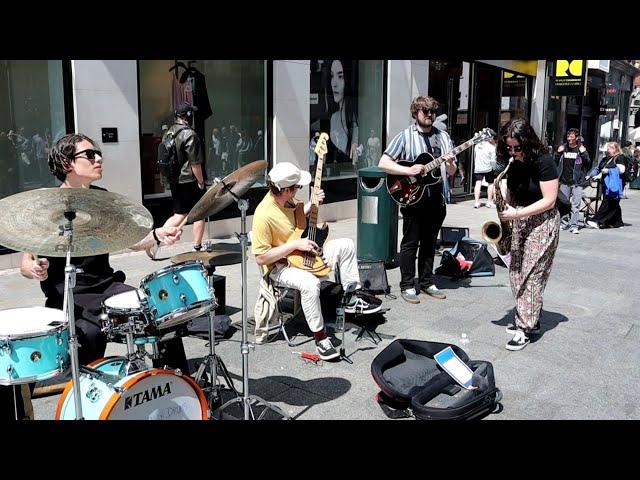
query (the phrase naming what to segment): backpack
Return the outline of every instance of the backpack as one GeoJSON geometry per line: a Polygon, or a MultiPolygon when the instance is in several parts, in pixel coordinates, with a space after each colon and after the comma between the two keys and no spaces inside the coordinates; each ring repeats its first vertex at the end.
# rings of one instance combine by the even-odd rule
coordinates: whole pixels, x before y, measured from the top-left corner
{"type": "Polygon", "coordinates": [[[175,183],[179,178],[182,165],[180,163],[175,139],[181,131],[189,127],[183,127],[174,132],[170,130],[163,135],[161,143],[158,145],[157,160],[158,171],[162,174],[165,179],[171,183],[175,183]]]}

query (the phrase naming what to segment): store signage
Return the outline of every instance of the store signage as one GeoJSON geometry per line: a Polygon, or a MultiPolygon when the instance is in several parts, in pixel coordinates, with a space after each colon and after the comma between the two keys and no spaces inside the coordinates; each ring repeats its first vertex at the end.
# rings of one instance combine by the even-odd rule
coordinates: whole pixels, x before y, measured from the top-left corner
{"type": "Polygon", "coordinates": [[[117,128],[102,128],[102,142],[105,143],[117,143],[118,141],[118,137],[117,128]]]}
{"type": "Polygon", "coordinates": [[[610,113],[613,113],[617,111],[617,108],[614,106],[604,105],[600,105],[599,108],[599,114],[602,115],[606,115],[610,113]]]}
{"type": "Polygon", "coordinates": [[[526,78],[524,75],[516,74],[509,72],[504,71],[503,74],[502,93],[502,97],[524,97],[526,94],[526,78]]]}
{"type": "Polygon", "coordinates": [[[550,91],[551,95],[562,96],[584,96],[586,91],[586,79],[587,73],[586,62],[583,60],[556,60],[554,63],[554,73],[550,79],[550,91]]]}

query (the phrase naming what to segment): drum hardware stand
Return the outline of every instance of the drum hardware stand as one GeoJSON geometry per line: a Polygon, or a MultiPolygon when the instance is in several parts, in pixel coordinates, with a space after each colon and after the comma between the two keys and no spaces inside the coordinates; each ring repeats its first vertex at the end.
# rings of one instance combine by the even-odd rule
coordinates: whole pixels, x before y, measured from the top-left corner
{"type": "Polygon", "coordinates": [[[73,237],[73,221],[76,217],[75,211],[66,211],[63,216],[68,220],[67,224],[63,226],[59,226],[59,235],[68,237],[65,273],[65,286],[63,304],[63,310],[69,325],[69,347],[71,359],[72,379],[76,417],[76,421],[83,419],[80,392],[79,373],[78,343],[75,322],[73,289],[76,284],[76,275],[80,270],[71,264],[71,256],[73,237]]]}
{"type": "Polygon", "coordinates": [[[350,282],[347,286],[340,300],[339,305],[336,311],[336,327],[341,326],[342,337],[340,349],[340,359],[345,361],[350,364],[354,362],[345,354],[345,317],[346,319],[345,311],[345,307],[350,301],[356,290],[357,282],[350,282]]]}
{"type": "Polygon", "coordinates": [[[220,407],[220,413],[228,406],[234,403],[242,403],[244,407],[244,420],[255,419],[251,404],[253,400],[263,404],[265,408],[257,419],[261,420],[269,409],[273,410],[285,419],[292,419],[280,407],[276,406],[257,396],[249,394],[248,357],[250,348],[255,348],[254,344],[247,341],[247,255],[248,235],[246,229],[246,213],[249,207],[249,202],[245,199],[241,199],[233,193],[232,189],[221,180],[225,189],[234,197],[241,212],[241,233],[237,235],[240,241],[242,258],[241,265],[242,295],[242,334],[241,353],[243,357],[242,371],[243,381],[243,396],[232,399],[228,401],[220,407]]]}
{"type": "MultiPolygon", "coordinates": [[[[219,363],[223,378],[228,386],[235,394],[236,398],[240,398],[239,394],[235,388],[225,364],[219,356],[215,354],[215,332],[214,328],[215,306],[216,304],[214,300],[209,311],[208,319],[209,353],[200,364],[195,377],[195,381],[199,386],[203,375],[205,375],[205,370],[208,365],[211,381],[210,386],[203,389],[208,395],[210,414],[210,418],[214,418],[212,414],[214,409],[221,401],[220,391],[223,387],[218,384],[217,376],[218,378],[217,368],[219,363]]],[[[214,282],[213,275],[215,271],[215,266],[211,265],[206,265],[207,275],[209,286],[212,296],[214,295],[213,282],[214,282]]]]}

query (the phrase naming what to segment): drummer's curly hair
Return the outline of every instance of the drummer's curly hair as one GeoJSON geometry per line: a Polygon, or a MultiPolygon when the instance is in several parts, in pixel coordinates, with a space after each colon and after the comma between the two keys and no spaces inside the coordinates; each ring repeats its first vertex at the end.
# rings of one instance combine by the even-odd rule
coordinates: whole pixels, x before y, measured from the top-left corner
{"type": "Polygon", "coordinates": [[[90,138],[82,134],[77,133],[75,134],[68,134],[59,139],[51,148],[48,155],[48,166],[51,173],[62,182],[65,181],[67,173],[71,170],[71,162],[74,160],[72,155],[75,151],[76,144],[83,140],[90,142],[96,148],[96,143],[90,138]]]}

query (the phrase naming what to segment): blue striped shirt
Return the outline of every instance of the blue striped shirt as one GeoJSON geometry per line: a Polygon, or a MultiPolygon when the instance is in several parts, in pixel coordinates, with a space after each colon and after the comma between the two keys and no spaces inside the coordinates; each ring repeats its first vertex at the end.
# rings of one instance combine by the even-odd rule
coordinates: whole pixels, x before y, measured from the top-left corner
{"type": "MultiPolygon", "coordinates": [[[[388,145],[384,153],[395,160],[402,160],[414,162],[420,154],[430,151],[426,143],[428,137],[431,148],[433,157],[437,158],[452,150],[454,147],[449,134],[432,126],[431,134],[422,133],[417,128],[415,123],[397,134],[388,145]]],[[[449,199],[449,186],[447,181],[443,182],[445,199],[449,199]]],[[[446,168],[444,163],[440,165],[442,178],[446,180],[446,168]]]]}

